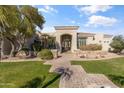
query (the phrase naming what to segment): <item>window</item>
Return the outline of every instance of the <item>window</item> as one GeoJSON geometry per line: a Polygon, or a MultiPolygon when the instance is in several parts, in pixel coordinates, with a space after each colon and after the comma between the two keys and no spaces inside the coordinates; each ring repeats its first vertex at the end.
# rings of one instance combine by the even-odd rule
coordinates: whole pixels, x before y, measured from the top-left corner
{"type": "Polygon", "coordinates": [[[86,38],[78,38],[78,47],[79,49],[82,45],[86,45],[86,38]]]}
{"type": "Polygon", "coordinates": [[[100,39],[99,43],[103,42],[101,41],[100,39]]]}
{"type": "Polygon", "coordinates": [[[95,37],[93,37],[93,40],[95,40],[95,37]]]}

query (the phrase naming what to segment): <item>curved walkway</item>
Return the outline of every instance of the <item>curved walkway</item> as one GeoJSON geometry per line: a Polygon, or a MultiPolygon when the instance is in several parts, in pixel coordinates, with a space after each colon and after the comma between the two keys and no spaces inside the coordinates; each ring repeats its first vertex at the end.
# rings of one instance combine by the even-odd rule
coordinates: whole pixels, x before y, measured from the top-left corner
{"type": "Polygon", "coordinates": [[[86,73],[86,71],[81,67],[83,66],[77,65],[71,65],[70,61],[76,58],[72,55],[68,54],[62,54],[62,57],[61,57],[57,59],[49,60],[51,61],[47,61],[43,64],[48,64],[52,65],[50,69],[50,72],[55,72],[53,71],[57,68],[64,67],[66,67],[73,71],[73,74],[72,74],[70,79],[69,80],[65,80],[67,79],[61,77],[60,80],[60,82],[59,87],[62,88],[89,88],[87,87],[93,88],[93,87],[95,88],[106,87],[116,88],[117,86],[110,81],[105,75],[101,74],[90,74],[86,73]]]}

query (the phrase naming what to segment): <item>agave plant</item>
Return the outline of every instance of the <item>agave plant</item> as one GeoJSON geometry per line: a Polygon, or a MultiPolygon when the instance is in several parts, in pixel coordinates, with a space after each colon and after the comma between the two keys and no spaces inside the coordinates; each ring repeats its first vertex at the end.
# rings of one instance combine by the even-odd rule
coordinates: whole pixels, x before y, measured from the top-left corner
{"type": "Polygon", "coordinates": [[[55,71],[56,73],[60,74],[63,79],[68,80],[70,79],[72,74],[73,74],[73,71],[68,68],[62,67],[58,67],[60,68],[56,68],[55,71]]]}

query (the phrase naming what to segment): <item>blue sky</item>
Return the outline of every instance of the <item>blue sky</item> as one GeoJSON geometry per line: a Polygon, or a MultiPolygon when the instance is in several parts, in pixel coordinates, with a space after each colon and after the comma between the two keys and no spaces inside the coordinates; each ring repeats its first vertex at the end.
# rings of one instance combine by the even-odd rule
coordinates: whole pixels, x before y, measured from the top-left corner
{"type": "Polygon", "coordinates": [[[43,15],[46,21],[46,23],[44,25],[44,29],[41,31],[46,32],[50,32],[55,31],[53,27],[57,25],[67,26],[69,25],[76,26],[80,26],[79,30],[77,31],[84,32],[91,32],[95,33],[97,32],[111,34],[115,34],[113,35],[119,34],[123,34],[124,36],[124,6],[122,5],[117,5],[113,6],[105,5],[99,6],[98,4],[97,6],[93,5],[78,6],[74,5],[75,6],[69,5],[55,5],[51,6],[45,5],[37,5],[38,11],[43,15]]]}

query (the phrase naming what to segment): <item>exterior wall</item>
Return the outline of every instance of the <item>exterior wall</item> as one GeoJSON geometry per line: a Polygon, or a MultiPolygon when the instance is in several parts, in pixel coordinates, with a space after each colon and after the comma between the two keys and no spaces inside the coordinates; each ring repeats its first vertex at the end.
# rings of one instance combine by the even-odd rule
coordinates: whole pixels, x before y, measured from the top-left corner
{"type": "MultiPolygon", "coordinates": [[[[57,31],[53,34],[56,38],[57,44],[58,45],[57,49],[61,52],[62,51],[61,46],[61,36],[65,34],[71,35],[72,37],[71,47],[71,51],[74,52],[74,50],[77,50],[77,34],[76,30],[55,30],[57,31]]],[[[108,51],[109,49],[110,48],[111,48],[109,44],[111,43],[112,39],[112,37],[105,38],[103,33],[98,33],[93,36],[87,37],[86,44],[101,44],[102,46],[102,51],[108,51]]]]}
{"type": "Polygon", "coordinates": [[[94,36],[95,40],[93,40],[93,37],[88,37],[87,42],[87,44],[101,44],[102,46],[102,51],[108,51],[109,49],[110,48],[111,48],[109,44],[111,43],[112,39],[112,37],[104,38],[104,34],[100,33],[98,33],[94,36]]]}
{"type": "Polygon", "coordinates": [[[111,48],[110,45],[110,44],[112,40],[112,38],[104,38],[102,42],[103,49],[101,50],[106,51],[107,51],[111,48]]]}

